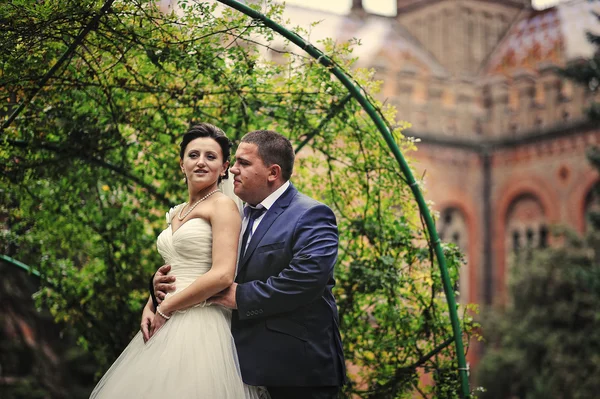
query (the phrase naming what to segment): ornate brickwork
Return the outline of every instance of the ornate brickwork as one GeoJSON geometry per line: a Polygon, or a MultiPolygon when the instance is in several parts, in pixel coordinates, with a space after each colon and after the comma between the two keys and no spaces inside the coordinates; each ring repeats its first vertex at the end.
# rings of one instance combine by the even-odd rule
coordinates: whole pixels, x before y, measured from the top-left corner
{"type": "MultiPolygon", "coordinates": [[[[327,16],[329,31],[322,34],[342,40],[360,36],[365,48],[356,52],[363,66],[374,67],[383,84],[381,99],[396,105],[400,111],[398,118],[413,124],[407,134],[421,138],[418,152],[411,154],[418,174],[425,176],[426,197],[435,202],[440,215],[438,227],[445,240],[457,242],[465,251],[468,261],[461,278],[461,301],[492,305],[505,303],[507,274],[514,251],[527,246],[553,245],[548,231],[553,224],[562,224],[583,232],[585,228],[585,211],[597,203],[590,193],[600,178],[587,161],[585,151],[589,146],[600,145],[600,130],[586,119],[585,108],[594,98],[587,90],[564,79],[557,72],[557,68],[592,55],[594,48],[586,40],[585,31],[600,32],[600,26],[591,12],[600,12],[600,0],[571,0],[544,11],[533,10],[529,0],[398,0],[398,15],[394,19],[372,16],[362,12],[349,16],[327,16]]],[[[471,360],[476,361],[477,355],[471,352],[471,360]]],[[[288,10],[291,19],[297,11],[288,10]]]]}

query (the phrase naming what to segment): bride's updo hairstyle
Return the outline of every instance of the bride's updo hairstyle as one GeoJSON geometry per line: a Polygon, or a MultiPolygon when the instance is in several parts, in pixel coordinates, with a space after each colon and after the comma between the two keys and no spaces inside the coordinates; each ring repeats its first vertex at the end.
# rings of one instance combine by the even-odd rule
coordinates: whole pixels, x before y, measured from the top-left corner
{"type": "MultiPolygon", "coordinates": [[[[198,138],[208,137],[213,139],[218,143],[221,148],[224,162],[228,161],[230,158],[230,153],[232,144],[223,131],[214,125],[207,123],[199,123],[199,124],[192,126],[184,135],[180,144],[180,158],[183,160],[187,145],[192,141],[198,138]]],[[[219,177],[218,182],[219,184],[222,179],[227,179],[229,175],[228,171],[229,167],[228,165],[223,177],[219,177]]]]}

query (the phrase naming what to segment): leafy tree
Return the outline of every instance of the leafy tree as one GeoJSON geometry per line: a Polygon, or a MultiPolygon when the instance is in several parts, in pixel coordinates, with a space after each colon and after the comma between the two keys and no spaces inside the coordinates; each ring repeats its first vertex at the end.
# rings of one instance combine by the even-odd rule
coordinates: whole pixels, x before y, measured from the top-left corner
{"type": "MultiPolygon", "coordinates": [[[[481,397],[502,399],[513,397],[532,399],[559,398],[580,399],[597,397],[600,390],[600,293],[600,215],[597,211],[590,214],[590,231],[582,238],[567,230],[560,237],[564,242],[559,247],[536,251],[527,251],[519,255],[513,264],[510,288],[510,303],[505,310],[494,315],[484,326],[485,334],[489,341],[488,350],[480,364],[481,383],[488,391],[481,397]]],[[[600,171],[600,149],[590,150],[590,159],[600,171]]]]}
{"type": "MultiPolygon", "coordinates": [[[[99,373],[106,369],[136,331],[149,277],[162,262],[155,250],[155,238],[165,226],[164,211],[185,199],[185,188],[178,172],[177,142],[190,123],[207,120],[223,128],[235,142],[249,130],[271,128],[289,135],[299,154],[293,181],[300,189],[332,206],[337,213],[341,240],[336,286],[346,357],[354,366],[347,392],[370,398],[408,398],[419,392],[424,397],[458,397],[457,367],[440,276],[410,191],[382,138],[344,88],[319,63],[274,42],[273,33],[262,24],[236,12],[201,2],[180,2],[183,13],[165,15],[157,11],[152,1],[16,1],[0,7],[0,96],[4,122],[0,131],[0,210],[5,221],[1,251],[39,269],[44,278],[37,302],[78,335],[79,344],[95,355],[99,373]],[[436,385],[421,384],[420,376],[430,373],[436,385]],[[265,61],[264,52],[276,53],[277,62],[265,61]]],[[[338,44],[326,39],[320,44],[344,70],[353,68],[352,43],[338,44]]],[[[380,83],[372,80],[373,70],[354,69],[354,80],[367,92],[376,93],[380,83]]],[[[446,247],[451,276],[455,281],[462,258],[454,246],[446,247]]],[[[402,124],[395,123],[394,134],[405,154],[415,149],[413,140],[401,135],[402,124]]],[[[266,2],[253,5],[280,22],[281,6],[266,2]]],[[[396,109],[374,102],[388,122],[396,120],[396,109]]],[[[465,344],[472,328],[471,317],[464,313],[465,344]]]]}
{"type": "MultiPolygon", "coordinates": [[[[580,60],[569,65],[564,69],[560,71],[564,76],[586,87],[591,93],[597,93],[600,86],[600,35],[597,35],[591,32],[587,32],[587,36],[590,43],[594,44],[597,48],[593,57],[587,60],[580,60]]],[[[600,103],[593,101],[588,110],[588,115],[593,119],[600,119],[600,103]]],[[[594,14],[600,23],[600,14],[594,13],[594,14]]]]}

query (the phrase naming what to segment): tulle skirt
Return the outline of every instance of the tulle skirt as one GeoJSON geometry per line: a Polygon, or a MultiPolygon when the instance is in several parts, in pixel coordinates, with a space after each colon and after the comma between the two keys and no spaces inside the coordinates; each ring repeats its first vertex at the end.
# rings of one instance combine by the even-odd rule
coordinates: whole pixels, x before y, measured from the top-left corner
{"type": "Polygon", "coordinates": [[[145,345],[141,332],[137,334],[95,387],[90,398],[119,399],[155,398],[160,399],[170,398],[227,399],[256,399],[268,397],[263,389],[246,386],[242,381],[234,343],[230,328],[231,311],[219,306],[198,306],[182,312],[176,312],[145,345]]]}

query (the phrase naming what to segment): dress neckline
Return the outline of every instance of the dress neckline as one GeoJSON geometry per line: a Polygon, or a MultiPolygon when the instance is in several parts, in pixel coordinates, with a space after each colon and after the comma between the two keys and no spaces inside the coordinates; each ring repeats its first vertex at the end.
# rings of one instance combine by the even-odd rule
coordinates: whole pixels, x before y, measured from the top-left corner
{"type": "Polygon", "coordinates": [[[210,223],[205,219],[201,217],[195,217],[187,220],[183,223],[175,230],[173,230],[173,226],[172,222],[170,225],[170,229],[173,237],[182,227],[183,227],[189,222],[193,220],[197,220],[198,219],[205,222],[205,223],[210,225],[210,223]]]}

